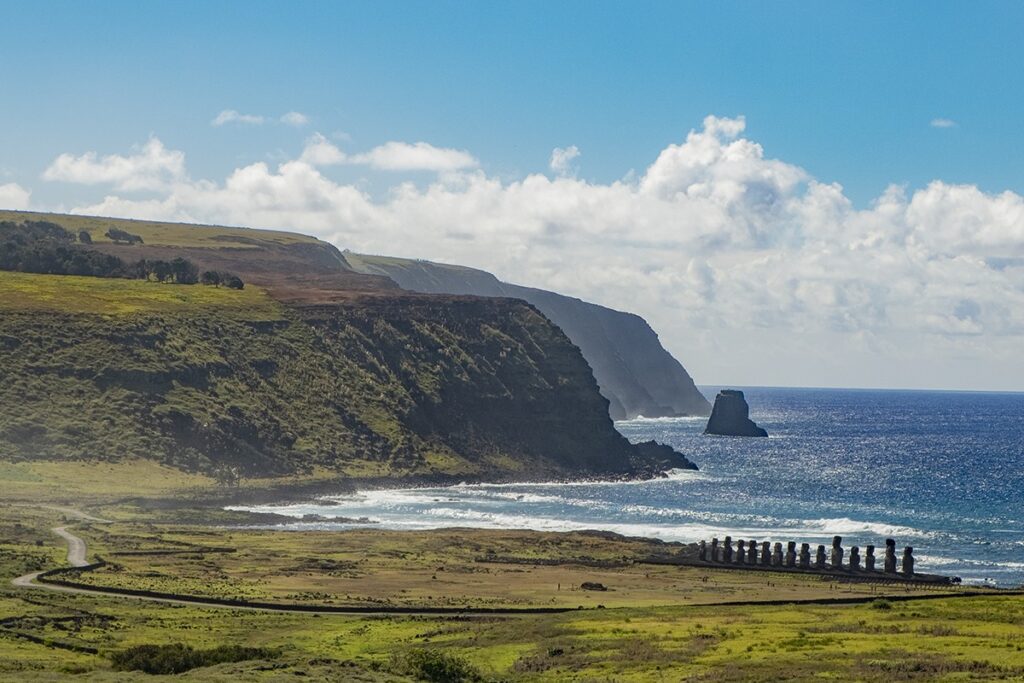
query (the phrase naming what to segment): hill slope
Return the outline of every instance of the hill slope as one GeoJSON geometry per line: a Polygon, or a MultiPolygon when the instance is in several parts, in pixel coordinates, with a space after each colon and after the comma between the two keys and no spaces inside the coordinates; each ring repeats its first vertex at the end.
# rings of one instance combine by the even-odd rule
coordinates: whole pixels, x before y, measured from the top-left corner
{"type": "MultiPolygon", "coordinates": [[[[518,300],[405,293],[386,278],[353,273],[342,257],[308,266],[290,242],[226,228],[172,226],[151,228],[127,221],[87,219],[121,227],[143,238],[143,245],[95,245],[135,256],[145,249],[163,249],[162,255],[228,262],[248,279],[244,290],[132,280],[0,272],[0,459],[97,459],[152,458],[185,470],[210,471],[220,465],[236,466],[249,475],[274,475],[323,468],[347,476],[395,476],[439,474],[470,478],[537,478],[647,473],[690,464],[670,448],[629,444],[613,427],[589,367],[565,335],[531,305],[518,300]],[[174,245],[163,229],[185,231],[174,245]],[[238,236],[254,240],[239,247],[238,236]]],[[[75,229],[81,217],[33,216],[29,220],[49,220],[75,229]]],[[[328,257],[337,251],[308,238],[295,239],[328,257]]]]}
{"type": "Polygon", "coordinates": [[[534,305],[564,331],[579,348],[592,368],[602,393],[609,401],[612,419],[629,419],[640,415],[651,417],[709,414],[711,406],[681,364],[666,351],[649,325],[640,317],[548,291],[504,283],[486,271],[425,261],[365,255],[345,252],[346,261],[359,272],[387,276],[404,289],[420,292],[520,298],[534,305]]]}

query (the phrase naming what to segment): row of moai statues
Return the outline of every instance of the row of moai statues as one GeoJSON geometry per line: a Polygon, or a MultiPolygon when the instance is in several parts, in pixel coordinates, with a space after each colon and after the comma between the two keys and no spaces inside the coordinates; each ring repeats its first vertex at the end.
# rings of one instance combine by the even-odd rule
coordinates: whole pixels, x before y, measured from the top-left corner
{"type": "MultiPolygon", "coordinates": [[[[774,543],[738,540],[734,549],[731,536],[726,536],[721,546],[717,537],[713,538],[709,546],[703,539],[698,545],[698,556],[701,561],[725,564],[806,569],[875,572],[876,568],[875,545],[866,545],[863,560],[863,566],[859,547],[853,546],[850,550],[848,560],[844,563],[845,552],[840,535],[833,538],[830,556],[826,557],[826,546],[818,545],[812,561],[810,544],[802,543],[798,552],[796,542],[788,542],[785,551],[781,542],[774,543]]],[[[896,543],[894,539],[886,539],[886,547],[883,559],[883,573],[897,574],[896,543]]],[[[914,575],[913,547],[906,546],[903,553],[900,574],[914,575]]]]}

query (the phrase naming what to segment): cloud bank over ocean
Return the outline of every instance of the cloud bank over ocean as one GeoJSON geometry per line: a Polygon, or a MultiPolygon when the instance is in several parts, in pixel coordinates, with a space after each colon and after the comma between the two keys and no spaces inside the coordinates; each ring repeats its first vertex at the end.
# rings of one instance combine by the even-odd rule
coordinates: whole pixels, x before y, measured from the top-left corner
{"type": "MultiPolygon", "coordinates": [[[[313,134],[296,157],[273,166],[263,161],[236,168],[220,181],[192,178],[182,151],[167,149],[156,136],[126,154],[61,153],[43,173],[44,180],[107,186],[108,194],[72,208],[78,213],[293,229],[327,239],[342,248],[459,263],[487,269],[509,281],[559,291],[644,315],[700,381],[795,384],[818,381],[845,385],[1021,388],[1024,370],[1015,360],[1024,337],[1024,198],[1014,192],[987,193],[975,186],[934,181],[919,189],[891,185],[867,207],[856,208],[839,184],[816,179],[798,165],[770,157],[759,143],[744,136],[746,119],[709,116],[681,142],[666,146],[646,169],[605,184],[586,180],[585,156],[574,145],[553,150],[549,171],[511,179],[491,172],[468,151],[393,140],[365,151],[349,151],[322,134],[313,134]],[[334,177],[339,166],[384,174],[386,192],[372,193],[361,183],[334,177]]],[[[4,186],[13,204],[29,205],[29,188],[4,186]]]]}

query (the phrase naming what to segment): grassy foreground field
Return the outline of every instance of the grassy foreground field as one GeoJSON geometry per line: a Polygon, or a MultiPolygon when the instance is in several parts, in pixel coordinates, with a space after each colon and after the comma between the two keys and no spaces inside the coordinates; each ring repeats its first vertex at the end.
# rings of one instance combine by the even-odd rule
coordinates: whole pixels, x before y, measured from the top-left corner
{"type": "Polygon", "coordinates": [[[245,519],[237,513],[108,504],[88,510],[113,522],[106,524],[78,520],[56,507],[0,506],[0,680],[134,680],[147,674],[114,671],[113,657],[137,645],[180,643],[202,651],[225,646],[260,648],[258,658],[194,668],[180,676],[195,681],[267,680],[720,681],[818,680],[1018,680],[1024,675],[1024,598],[1007,596],[912,600],[876,598],[860,605],[720,605],[731,600],[785,600],[891,594],[907,598],[906,588],[853,586],[787,575],[705,570],[645,564],[643,559],[678,552],[679,546],[601,535],[456,530],[407,533],[366,530],[343,532],[292,532],[228,527],[245,519]],[[49,529],[64,524],[89,542],[89,553],[112,563],[101,571],[81,574],[81,582],[312,604],[584,607],[557,614],[491,615],[314,615],[153,603],[118,597],[64,594],[11,587],[10,577],[62,565],[66,546],[49,529]],[[582,581],[601,581],[607,592],[579,591],[582,581]],[[204,515],[218,525],[195,524],[204,515]]]}

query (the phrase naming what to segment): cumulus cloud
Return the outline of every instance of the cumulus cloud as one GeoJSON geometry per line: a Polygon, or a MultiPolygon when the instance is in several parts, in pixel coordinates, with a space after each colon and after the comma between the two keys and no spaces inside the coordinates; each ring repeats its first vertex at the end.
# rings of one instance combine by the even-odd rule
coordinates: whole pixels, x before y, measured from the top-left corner
{"type": "Polygon", "coordinates": [[[217,127],[232,123],[254,125],[259,125],[265,123],[265,117],[258,115],[244,114],[232,109],[222,110],[215,118],[211,120],[211,125],[217,127]]]}
{"type": "Polygon", "coordinates": [[[957,123],[953,120],[946,118],[935,118],[931,120],[930,125],[935,128],[945,129],[946,128],[952,128],[957,126],[957,123]]]}
{"type": "Polygon", "coordinates": [[[158,138],[152,137],[147,143],[134,149],[134,153],[127,156],[113,154],[101,157],[93,150],[77,157],[67,152],[58,156],[44,172],[42,178],[51,181],[62,181],[87,185],[108,184],[122,191],[163,189],[185,178],[185,155],[182,151],[168,150],[158,138]]]}
{"type": "Polygon", "coordinates": [[[296,111],[291,111],[281,116],[280,121],[285,124],[296,127],[301,127],[306,125],[309,123],[309,119],[306,115],[296,111]]]}
{"type": "Polygon", "coordinates": [[[351,158],[351,163],[364,164],[380,170],[397,171],[455,171],[474,167],[478,165],[477,160],[466,151],[447,148],[439,148],[425,142],[408,143],[391,141],[372,149],[368,152],[356,155],[351,158]]]}
{"type": "Polygon", "coordinates": [[[549,162],[549,166],[552,171],[558,175],[569,175],[575,172],[572,162],[579,157],[581,153],[577,146],[573,145],[565,148],[555,148],[552,152],[549,162]]]}
{"type": "Polygon", "coordinates": [[[316,166],[327,166],[345,163],[347,159],[347,155],[320,133],[316,133],[308,140],[300,157],[300,161],[316,166]]]}
{"type": "MultiPolygon", "coordinates": [[[[856,208],[837,183],[819,181],[798,166],[768,156],[760,144],[745,137],[744,119],[709,117],[680,143],[668,145],[642,173],[609,183],[592,183],[565,175],[530,174],[514,181],[487,175],[469,153],[421,144],[389,143],[360,154],[348,154],[320,135],[312,136],[298,158],[274,167],[261,163],[238,168],[220,183],[188,181],[181,163],[178,183],[164,184],[158,197],[140,200],[115,194],[75,210],[83,213],[298,229],[356,250],[432,259],[482,267],[510,281],[552,289],[644,315],[700,381],[791,383],[1024,386],[1024,369],[1017,360],[1024,333],[1024,197],[1012,192],[989,194],[973,186],[935,181],[920,189],[890,186],[868,207],[856,208]],[[444,171],[426,184],[401,180],[379,199],[326,176],[320,167],[354,162],[382,169],[444,171]],[[945,372],[960,372],[961,381],[942,380],[945,372]]],[[[148,183],[145,172],[136,181],[118,173],[114,182],[122,188],[148,183]]],[[[92,157],[79,165],[121,167],[92,157]]]]}
{"type": "Polygon", "coordinates": [[[12,210],[23,210],[28,209],[31,195],[31,191],[24,188],[16,183],[0,184],[0,208],[12,210]]]}

